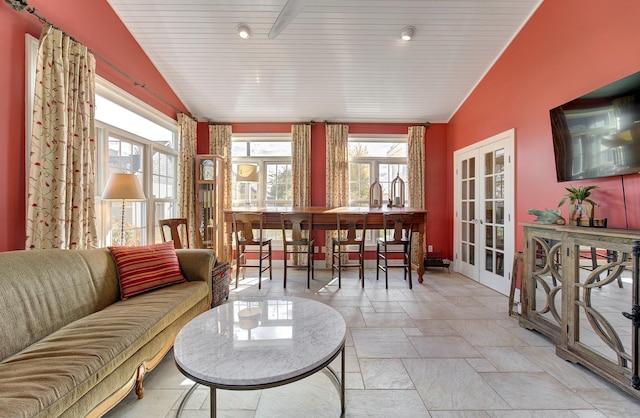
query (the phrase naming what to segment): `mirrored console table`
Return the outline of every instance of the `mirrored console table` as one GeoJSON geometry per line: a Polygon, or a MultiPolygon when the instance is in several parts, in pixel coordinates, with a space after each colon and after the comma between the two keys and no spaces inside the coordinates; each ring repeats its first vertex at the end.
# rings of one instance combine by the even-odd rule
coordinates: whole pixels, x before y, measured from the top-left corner
{"type": "Polygon", "coordinates": [[[640,399],[640,380],[638,376],[639,356],[638,344],[640,321],[638,274],[640,251],[640,231],[555,225],[523,224],[524,236],[524,258],[521,291],[522,313],[520,319],[520,326],[540,332],[555,342],[557,355],[569,361],[581,364],[640,399]]]}

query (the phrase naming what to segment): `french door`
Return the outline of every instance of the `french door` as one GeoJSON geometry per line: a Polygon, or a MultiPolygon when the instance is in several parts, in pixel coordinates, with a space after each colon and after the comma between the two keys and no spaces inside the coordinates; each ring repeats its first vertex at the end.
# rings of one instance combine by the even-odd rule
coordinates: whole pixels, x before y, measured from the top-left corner
{"type": "Polygon", "coordinates": [[[515,235],[513,214],[514,202],[514,162],[513,157],[514,129],[454,152],[454,230],[455,244],[454,270],[479,282],[503,294],[508,295],[510,284],[515,235]]]}

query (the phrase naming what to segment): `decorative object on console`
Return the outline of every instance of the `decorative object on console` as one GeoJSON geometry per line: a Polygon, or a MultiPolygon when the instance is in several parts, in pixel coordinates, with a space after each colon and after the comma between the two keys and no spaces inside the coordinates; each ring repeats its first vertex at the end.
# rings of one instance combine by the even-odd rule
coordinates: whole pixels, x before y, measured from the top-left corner
{"type": "Polygon", "coordinates": [[[120,241],[120,245],[124,245],[125,241],[124,236],[125,210],[125,201],[144,201],[146,198],[140,183],[134,174],[118,173],[113,173],[109,178],[102,195],[102,200],[121,200],[121,220],[120,241]]]}
{"type": "Polygon", "coordinates": [[[371,184],[369,192],[369,208],[382,208],[382,188],[377,178],[376,178],[374,182],[371,184]]]}
{"type": "Polygon", "coordinates": [[[566,187],[567,193],[561,200],[557,206],[560,207],[569,199],[571,205],[570,212],[569,221],[571,225],[580,225],[583,223],[580,219],[584,218],[588,219],[593,218],[594,212],[595,202],[589,198],[593,189],[598,187],[594,185],[575,188],[573,187],[566,187]],[[584,203],[588,203],[591,207],[590,211],[585,207],[584,203]]]}
{"type": "Polygon", "coordinates": [[[251,198],[251,194],[250,183],[259,183],[259,177],[258,168],[256,165],[244,164],[239,164],[237,170],[236,181],[245,183],[245,201],[247,208],[252,206],[251,198]]]}
{"type": "Polygon", "coordinates": [[[391,201],[392,207],[404,207],[405,197],[405,182],[400,178],[399,173],[394,179],[391,184],[391,201]]]}
{"type": "Polygon", "coordinates": [[[528,209],[528,214],[536,216],[535,222],[539,222],[542,224],[555,224],[562,225],[566,224],[566,220],[561,216],[561,210],[554,210],[546,207],[544,211],[536,209],[528,209]]]}

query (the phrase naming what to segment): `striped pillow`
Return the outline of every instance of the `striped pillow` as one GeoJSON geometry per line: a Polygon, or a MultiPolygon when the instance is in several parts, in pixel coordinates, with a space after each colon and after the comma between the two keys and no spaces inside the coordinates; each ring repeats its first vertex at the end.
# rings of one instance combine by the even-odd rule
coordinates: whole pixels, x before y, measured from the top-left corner
{"type": "Polygon", "coordinates": [[[172,240],[164,243],[146,246],[130,247],[119,246],[115,247],[108,247],[114,258],[118,272],[122,300],[123,299],[151,290],[172,284],[185,282],[186,280],[181,272],[174,245],[172,240]]]}

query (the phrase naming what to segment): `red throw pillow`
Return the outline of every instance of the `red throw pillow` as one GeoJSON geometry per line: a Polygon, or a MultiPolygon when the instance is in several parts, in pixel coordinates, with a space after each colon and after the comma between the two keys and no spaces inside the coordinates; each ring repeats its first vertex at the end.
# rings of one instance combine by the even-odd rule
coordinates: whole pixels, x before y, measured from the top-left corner
{"type": "Polygon", "coordinates": [[[121,246],[115,247],[108,247],[115,260],[118,273],[121,295],[123,299],[154,289],[177,283],[181,283],[186,281],[181,272],[173,241],[148,246],[128,247],[121,246]]]}

